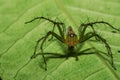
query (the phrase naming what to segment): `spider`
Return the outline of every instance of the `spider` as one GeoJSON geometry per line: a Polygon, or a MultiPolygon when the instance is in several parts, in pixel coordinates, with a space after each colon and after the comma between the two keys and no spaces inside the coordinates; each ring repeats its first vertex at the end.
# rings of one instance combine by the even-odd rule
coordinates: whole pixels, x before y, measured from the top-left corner
{"type": "MultiPolygon", "coordinates": [[[[47,32],[47,34],[38,40],[36,44],[34,52],[31,58],[31,59],[37,57],[35,56],[40,55],[36,53],[37,48],[39,43],[41,42],[40,48],[41,52],[41,54],[43,58],[45,65],[45,70],[47,70],[47,64],[46,59],[43,53],[43,46],[45,42],[48,38],[50,36],[52,36],[51,39],[54,37],[60,41],[62,43],[67,45],[68,47],[69,52],[74,52],[74,49],[76,45],[79,45],[85,42],[93,37],[97,38],[96,39],[96,41],[100,41],[104,43],[102,44],[104,44],[106,49],[107,49],[108,55],[110,56],[111,60],[111,65],[116,71],[116,69],[113,62],[113,57],[112,53],[111,48],[107,42],[103,37],[96,33],[96,32],[93,25],[98,24],[105,24],[109,26],[110,27],[115,30],[120,31],[120,30],[114,27],[110,24],[107,22],[103,21],[99,21],[84,23],[80,25],[80,28],[82,28],[78,30],[79,32],[79,37],[76,35],[71,26],[68,27],[68,31],[66,37],[64,31],[66,30],[65,28],[65,24],[62,22],[58,22],[45,17],[37,17],[29,21],[25,22],[25,24],[30,23],[38,19],[43,19],[48,21],[52,23],[54,24],[52,25],[54,25],[52,30],[47,32]],[[59,31],[59,34],[55,33],[54,30],[55,27],[57,27],[59,31]],[[86,33],[86,29],[89,27],[91,27],[92,31],[86,33]]],[[[78,54],[76,52],[75,54],[71,54],[73,55],[75,56],[77,62],[78,58],[78,54]]],[[[68,54],[70,53],[66,54],[66,58],[67,56],[67,59],[70,54],[68,54]]]]}

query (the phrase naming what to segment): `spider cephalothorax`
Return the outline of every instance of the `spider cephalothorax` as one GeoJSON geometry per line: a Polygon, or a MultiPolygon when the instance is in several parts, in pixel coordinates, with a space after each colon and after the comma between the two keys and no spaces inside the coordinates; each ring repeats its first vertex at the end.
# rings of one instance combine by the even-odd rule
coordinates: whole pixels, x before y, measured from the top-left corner
{"type": "Polygon", "coordinates": [[[67,35],[65,39],[65,43],[69,46],[67,47],[73,47],[79,43],[79,41],[77,37],[77,36],[72,29],[71,25],[69,28],[68,26],[68,31],[67,35]]]}
{"type": "MultiPolygon", "coordinates": [[[[54,24],[53,30],[47,32],[47,34],[38,40],[36,45],[35,48],[34,53],[31,58],[35,58],[36,56],[40,54],[41,56],[42,54],[42,56],[44,60],[45,66],[45,70],[47,70],[47,65],[45,57],[43,53],[43,46],[46,40],[51,34],[51,36],[56,38],[57,39],[62,43],[67,45],[68,46],[68,50],[70,50],[67,52],[72,52],[70,51],[74,52],[74,48],[75,46],[85,42],[86,41],[93,37],[97,38],[96,39],[96,41],[100,41],[103,42],[103,43],[105,46],[107,50],[109,57],[110,55],[111,60],[111,64],[114,69],[116,69],[113,62],[113,58],[111,49],[109,45],[105,39],[103,37],[96,33],[95,28],[94,30],[93,25],[98,24],[105,24],[109,26],[110,27],[115,30],[120,31],[120,30],[114,27],[110,24],[107,22],[102,21],[98,21],[86,23],[84,25],[84,23],[80,25],[81,30],[79,31],[78,29],[79,35],[78,37],[77,36],[70,25],[68,28],[68,32],[66,38],[64,32],[65,28],[64,30],[65,26],[64,23],[60,22],[57,22],[47,18],[43,17],[37,17],[25,23],[29,23],[37,19],[42,19],[47,20],[52,23],[54,24]],[[40,49],[41,54],[39,52],[37,55],[36,51],[37,47],[40,42],[41,42],[40,49]],[[54,32],[54,29],[55,25],[58,29],[60,34],[58,34],[54,32]],[[92,27],[90,28],[94,31],[86,32],[86,29],[89,27],[92,27]],[[78,38],[79,37],[79,40],[78,38]]],[[[76,55],[72,54],[73,55],[76,57],[76,60],[78,60],[78,57],[77,56],[79,55],[74,54],[76,55]]],[[[68,53],[66,57],[67,57],[71,54],[68,53]]],[[[84,50],[80,52],[86,51],[87,50],[84,50]]]]}

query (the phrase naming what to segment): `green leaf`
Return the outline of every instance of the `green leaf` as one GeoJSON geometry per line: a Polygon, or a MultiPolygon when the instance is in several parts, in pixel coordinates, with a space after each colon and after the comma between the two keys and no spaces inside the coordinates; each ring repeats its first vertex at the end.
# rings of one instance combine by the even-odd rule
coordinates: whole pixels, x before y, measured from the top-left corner
{"type": "MultiPolygon", "coordinates": [[[[120,24],[120,0],[78,0],[43,0],[0,0],[0,55],[0,77],[4,80],[74,80],[120,80],[120,53],[117,51],[120,50],[120,34],[119,32],[113,33],[113,29],[109,28],[107,25],[97,24],[99,25],[94,25],[95,29],[98,33],[99,34],[105,38],[111,47],[113,54],[115,66],[117,69],[116,71],[112,68],[110,63],[106,60],[103,57],[107,58],[107,56],[103,55],[101,56],[96,51],[96,54],[87,55],[83,55],[79,56],[79,60],[77,62],[74,57],[69,57],[68,59],[64,58],[51,58],[47,61],[47,65],[48,69],[46,72],[44,69],[44,65],[42,56],[39,56],[33,59],[30,59],[33,54],[35,45],[36,45],[36,41],[43,36],[49,31],[53,29],[53,24],[49,23],[48,21],[42,20],[37,20],[33,22],[28,24],[23,24],[27,21],[39,16],[42,16],[65,23],[66,28],[71,25],[78,36],[78,29],[81,23],[85,23],[89,22],[100,21],[102,20],[108,22],[114,26],[114,27],[119,28],[120,24]]],[[[64,50],[67,50],[65,43],[61,43],[56,39],[52,41],[46,41],[44,47],[44,52],[47,53],[54,53],[65,54],[64,50]]],[[[104,46],[101,42],[98,42],[86,41],[85,46],[84,44],[83,49],[87,49],[89,47],[95,47],[95,48],[104,52],[107,54],[106,48],[104,46]]],[[[37,52],[40,52],[39,47],[38,48],[37,52]]],[[[56,29],[56,33],[58,33],[57,28],[56,29]]],[[[44,56],[48,57],[48,54],[44,56]]],[[[109,56],[108,58],[109,62],[110,60],[109,56]]]]}

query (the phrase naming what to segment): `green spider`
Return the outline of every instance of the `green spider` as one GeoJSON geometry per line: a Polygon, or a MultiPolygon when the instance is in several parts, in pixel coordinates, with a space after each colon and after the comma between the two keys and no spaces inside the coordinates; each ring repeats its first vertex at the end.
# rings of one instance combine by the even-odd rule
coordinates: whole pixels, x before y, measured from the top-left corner
{"type": "MultiPolygon", "coordinates": [[[[61,57],[65,57],[67,58],[72,54],[69,53],[73,52],[74,52],[74,48],[75,46],[83,43],[93,37],[95,37],[97,41],[99,41],[103,42],[107,50],[108,54],[109,55],[111,59],[111,63],[112,67],[116,70],[116,69],[113,62],[113,57],[112,53],[111,48],[107,42],[103,37],[96,33],[96,31],[94,29],[93,25],[98,24],[105,24],[109,26],[110,27],[115,30],[120,31],[120,30],[114,27],[110,24],[108,22],[100,21],[91,22],[84,24],[84,23],[80,25],[81,30],[80,28],[79,33],[79,39],[78,37],[73,30],[71,26],[68,27],[68,30],[67,35],[66,37],[64,31],[66,30],[65,28],[65,24],[61,22],[54,21],[45,17],[37,17],[27,22],[25,22],[25,24],[33,22],[35,20],[39,19],[43,19],[48,21],[54,24],[53,29],[53,30],[47,32],[47,34],[38,40],[36,45],[35,48],[34,53],[31,58],[31,59],[36,57],[37,55],[41,55],[39,54],[37,54],[36,51],[37,48],[39,43],[41,42],[40,48],[42,57],[43,57],[43,58],[45,65],[45,70],[47,70],[47,66],[46,59],[43,53],[43,46],[45,42],[49,36],[52,36],[51,39],[54,37],[60,41],[62,43],[67,45],[68,47],[68,51],[71,52],[66,54],[67,55],[61,55],[61,57]],[[86,34],[86,29],[89,27],[91,27],[93,31],[91,32],[87,32],[86,34]],[[55,33],[54,30],[55,27],[59,28],[58,29],[60,34],[55,33]]],[[[78,60],[78,54],[76,53],[71,55],[73,56],[77,59],[75,60],[78,60]]]]}

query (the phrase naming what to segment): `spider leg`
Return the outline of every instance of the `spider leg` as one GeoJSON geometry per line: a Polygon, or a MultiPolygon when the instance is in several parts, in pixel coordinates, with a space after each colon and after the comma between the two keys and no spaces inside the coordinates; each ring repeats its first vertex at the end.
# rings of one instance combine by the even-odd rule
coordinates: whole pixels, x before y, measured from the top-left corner
{"type": "MultiPolygon", "coordinates": [[[[38,54],[35,54],[38,46],[39,42],[45,38],[43,37],[39,39],[36,44],[35,48],[34,53],[31,58],[35,58],[38,54]]],[[[64,33],[62,31],[60,26],[58,24],[59,28],[58,29],[61,34],[61,36],[64,40],[64,33]],[[63,34],[63,35],[62,36],[62,34],[63,34]]],[[[49,40],[54,36],[52,35],[50,36],[52,36],[49,40]]],[[[51,32],[55,33],[52,31],[51,31],[51,32]]],[[[54,26],[55,28],[55,25],[54,26]]]]}
{"type": "MultiPolygon", "coordinates": [[[[54,32],[55,27],[55,23],[53,26],[52,32],[54,32]]],[[[53,36],[51,36],[51,38],[47,41],[51,41],[53,38],[53,36]]]]}
{"type": "Polygon", "coordinates": [[[35,58],[38,54],[36,54],[36,52],[38,45],[40,42],[40,41],[44,39],[44,37],[43,37],[39,39],[38,39],[37,43],[36,43],[33,55],[32,54],[31,59],[35,58]]]}
{"type": "Polygon", "coordinates": [[[96,36],[96,37],[104,43],[107,50],[108,54],[109,55],[111,59],[111,63],[112,67],[116,70],[116,69],[113,62],[113,57],[112,53],[111,48],[105,39],[99,35],[93,32],[91,32],[87,33],[86,35],[83,35],[85,36],[80,39],[80,43],[84,42],[89,39],[96,36]]]}
{"type": "Polygon", "coordinates": [[[29,21],[25,22],[25,24],[30,23],[38,19],[43,19],[48,21],[54,24],[52,31],[53,33],[54,31],[55,25],[57,25],[59,31],[61,36],[64,37],[64,32],[66,29],[65,28],[65,24],[61,22],[57,22],[52,20],[45,17],[35,17],[35,18],[29,21]],[[62,30],[60,26],[60,24],[62,26],[62,30]]]}
{"type": "MultiPolygon", "coordinates": [[[[60,26],[60,24],[59,23],[54,24],[54,26],[52,32],[54,32],[55,25],[58,27],[58,31],[59,31],[61,37],[64,38],[64,32],[66,30],[66,27],[65,27],[64,23],[62,24],[62,26],[60,26]],[[63,27],[61,28],[61,27],[63,27]]],[[[51,39],[53,38],[53,35],[51,39]]]]}
{"type": "Polygon", "coordinates": [[[43,53],[43,47],[44,43],[48,37],[48,36],[52,35],[53,36],[63,43],[64,43],[64,38],[63,38],[57,34],[51,31],[49,31],[44,38],[41,44],[40,48],[42,56],[44,60],[45,66],[45,70],[47,70],[47,65],[46,60],[43,53]]]}
{"type": "Polygon", "coordinates": [[[46,34],[47,35],[41,38],[37,41],[33,55],[32,54],[31,59],[36,57],[40,54],[37,53],[36,55],[36,52],[38,45],[40,42],[42,40],[40,48],[41,52],[41,54],[43,58],[45,65],[45,70],[47,70],[47,64],[45,58],[43,54],[43,45],[46,40],[48,37],[49,36],[51,35],[52,36],[51,39],[54,37],[61,41],[62,42],[64,42],[64,35],[65,27],[64,23],[54,21],[50,19],[43,17],[37,17],[27,22],[25,22],[25,24],[33,22],[35,20],[39,19],[43,19],[48,21],[54,24],[52,31],[50,31],[46,34]],[[60,35],[60,36],[54,32],[54,29],[56,25],[59,31],[60,35]],[[62,25],[62,29],[61,27],[62,25]]]}
{"type": "MultiPolygon", "coordinates": [[[[109,23],[104,21],[94,21],[96,22],[91,22],[84,24],[85,23],[81,24],[81,29],[82,27],[81,32],[80,34],[79,32],[80,36],[83,36],[85,32],[85,30],[88,28],[86,27],[91,27],[94,33],[96,33],[95,29],[94,29],[93,25],[98,24],[105,24],[109,26],[110,27],[115,30],[120,31],[120,29],[118,29],[113,26],[109,23]]],[[[98,39],[95,35],[96,40],[98,40],[98,39]]]]}
{"type": "Polygon", "coordinates": [[[90,22],[85,24],[81,24],[81,26],[87,26],[85,27],[90,26],[92,26],[96,24],[105,24],[109,26],[110,27],[115,30],[120,31],[120,29],[118,29],[113,26],[109,23],[104,21],[97,21],[93,22],[90,22]]]}
{"type": "Polygon", "coordinates": [[[32,20],[25,22],[25,24],[30,23],[38,19],[43,19],[48,21],[54,24],[59,24],[63,25],[65,23],[59,22],[57,22],[45,17],[36,17],[32,19],[32,20]]]}
{"type": "MultiPolygon", "coordinates": [[[[63,23],[62,27],[62,29],[60,25],[56,23],[57,24],[54,24],[52,31],[53,33],[54,31],[55,26],[57,26],[60,34],[63,39],[64,37],[64,33],[66,29],[65,30],[65,25],[63,23]]],[[[50,37],[49,41],[53,39],[53,36],[51,36],[51,39],[50,37]]]]}

